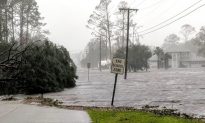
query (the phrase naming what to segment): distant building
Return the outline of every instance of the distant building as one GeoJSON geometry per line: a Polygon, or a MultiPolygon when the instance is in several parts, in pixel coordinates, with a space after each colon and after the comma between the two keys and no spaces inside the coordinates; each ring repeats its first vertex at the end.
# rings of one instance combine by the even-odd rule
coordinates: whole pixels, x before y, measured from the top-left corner
{"type": "Polygon", "coordinates": [[[157,55],[153,55],[148,61],[150,68],[157,68],[157,59],[158,61],[157,55]]]}
{"type": "MultiPolygon", "coordinates": [[[[101,68],[104,69],[109,69],[111,64],[111,60],[109,59],[105,60],[102,60],[101,63],[101,68]]],[[[98,67],[99,69],[100,65],[98,62],[98,67]]]]}
{"type": "MultiPolygon", "coordinates": [[[[205,67],[205,58],[203,57],[197,56],[197,55],[186,48],[180,45],[173,45],[169,47],[167,47],[163,49],[165,53],[167,53],[171,55],[171,59],[169,59],[169,67],[174,68],[180,68],[197,67],[205,67]]],[[[149,59],[150,67],[157,67],[157,56],[155,55],[153,56],[149,59]]]]}

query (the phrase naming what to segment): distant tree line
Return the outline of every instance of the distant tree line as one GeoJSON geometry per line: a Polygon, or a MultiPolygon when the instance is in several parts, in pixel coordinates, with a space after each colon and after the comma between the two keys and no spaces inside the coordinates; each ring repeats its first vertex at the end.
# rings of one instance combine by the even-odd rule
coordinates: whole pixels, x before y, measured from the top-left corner
{"type": "Polygon", "coordinates": [[[177,46],[182,46],[187,49],[188,49],[192,52],[197,54],[198,55],[205,57],[205,44],[204,46],[205,38],[205,26],[202,26],[199,31],[196,31],[196,29],[190,25],[188,24],[186,24],[181,27],[180,35],[181,33],[182,37],[179,36],[175,34],[171,34],[166,37],[162,46],[163,49],[167,49],[166,48],[171,46],[173,47],[179,45],[177,46]],[[180,41],[182,42],[179,42],[180,41]]]}
{"type": "MultiPolygon", "coordinates": [[[[165,37],[164,42],[161,48],[160,47],[156,47],[155,51],[154,49],[154,54],[157,55],[157,64],[158,68],[169,68],[168,59],[171,59],[171,56],[165,52],[168,48],[168,50],[175,47],[179,47],[178,46],[184,49],[188,50],[193,53],[194,53],[199,56],[205,57],[205,28],[203,25],[197,33],[196,29],[194,27],[188,24],[186,24],[181,26],[181,30],[180,32],[181,36],[179,36],[176,34],[169,34],[169,35],[165,37]]],[[[180,67],[182,67],[184,66],[180,64],[180,67]]]]}

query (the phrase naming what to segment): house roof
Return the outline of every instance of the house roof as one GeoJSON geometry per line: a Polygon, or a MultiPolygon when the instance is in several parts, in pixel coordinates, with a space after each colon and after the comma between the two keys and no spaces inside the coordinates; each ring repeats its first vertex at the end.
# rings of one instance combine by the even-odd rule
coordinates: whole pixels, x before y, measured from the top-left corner
{"type": "Polygon", "coordinates": [[[178,52],[191,52],[189,49],[182,45],[173,44],[168,46],[167,46],[163,48],[164,51],[169,53],[178,52]]]}

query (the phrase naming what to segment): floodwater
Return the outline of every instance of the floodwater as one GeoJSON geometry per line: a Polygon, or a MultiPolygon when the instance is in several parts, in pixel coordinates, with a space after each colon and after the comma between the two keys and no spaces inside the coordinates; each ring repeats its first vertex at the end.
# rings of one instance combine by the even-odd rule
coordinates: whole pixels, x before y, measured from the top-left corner
{"type": "MultiPolygon", "coordinates": [[[[171,109],[177,109],[181,112],[190,114],[194,114],[197,116],[205,116],[205,68],[183,68],[181,69],[173,69],[163,70],[165,69],[158,70],[154,69],[147,72],[128,73],[128,79],[126,80],[123,79],[123,75],[119,75],[116,90],[114,106],[126,106],[135,107],[139,108],[145,105],[151,105],[170,108],[171,109]]],[[[65,105],[72,105],[95,106],[110,106],[111,102],[112,95],[115,75],[111,73],[107,69],[101,72],[98,70],[90,70],[90,80],[88,81],[87,73],[87,69],[79,69],[78,72],[79,79],[77,81],[77,86],[71,89],[67,89],[63,92],[53,93],[46,94],[47,97],[54,98],[63,101],[65,105]]]]}

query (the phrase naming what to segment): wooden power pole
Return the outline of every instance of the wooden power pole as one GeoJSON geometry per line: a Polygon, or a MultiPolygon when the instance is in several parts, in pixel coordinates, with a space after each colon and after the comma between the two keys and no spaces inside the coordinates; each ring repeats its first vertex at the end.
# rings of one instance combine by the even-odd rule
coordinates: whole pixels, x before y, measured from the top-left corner
{"type": "Polygon", "coordinates": [[[127,37],[126,48],[126,52],[125,65],[125,70],[124,79],[127,79],[127,69],[128,65],[127,67],[128,61],[128,55],[129,41],[129,29],[130,23],[129,25],[130,21],[130,12],[132,11],[136,11],[137,13],[138,9],[123,8],[119,8],[120,11],[127,11],[127,37]]]}

